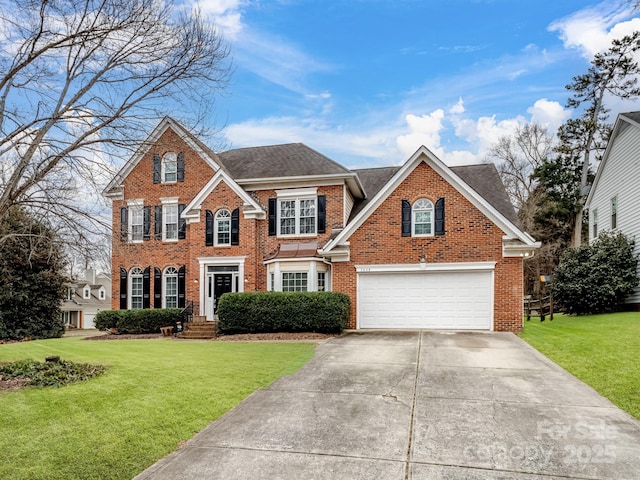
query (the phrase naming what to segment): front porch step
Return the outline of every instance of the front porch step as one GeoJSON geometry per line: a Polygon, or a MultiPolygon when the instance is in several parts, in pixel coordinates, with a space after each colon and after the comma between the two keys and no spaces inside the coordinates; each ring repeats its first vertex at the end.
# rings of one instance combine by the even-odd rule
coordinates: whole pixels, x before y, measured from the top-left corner
{"type": "Polygon", "coordinates": [[[193,321],[188,323],[185,330],[179,334],[180,338],[191,339],[210,339],[216,337],[217,326],[216,322],[206,321],[206,317],[199,317],[197,322],[195,316],[193,321]]]}

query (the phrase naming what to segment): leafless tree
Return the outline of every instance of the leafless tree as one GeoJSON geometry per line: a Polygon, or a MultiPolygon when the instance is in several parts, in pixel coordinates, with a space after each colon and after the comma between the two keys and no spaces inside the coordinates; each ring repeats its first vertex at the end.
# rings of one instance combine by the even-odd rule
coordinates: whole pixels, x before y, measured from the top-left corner
{"type": "Polygon", "coordinates": [[[540,200],[543,193],[533,175],[536,168],[539,167],[553,155],[556,141],[542,125],[532,123],[518,127],[512,136],[502,136],[489,152],[488,160],[495,162],[510,199],[517,212],[522,228],[535,238],[543,241],[542,247],[537,251],[535,257],[525,260],[524,269],[526,285],[526,292],[538,296],[540,292],[540,276],[550,274],[555,266],[562,250],[566,247],[541,226],[538,220],[540,200]]]}
{"type": "Polygon", "coordinates": [[[111,221],[99,194],[116,168],[139,145],[145,131],[167,114],[181,118],[195,127],[212,115],[213,99],[226,87],[230,73],[229,50],[214,26],[203,19],[198,11],[185,11],[183,5],[169,0],[0,0],[0,219],[13,208],[22,208],[52,224],[70,244],[87,245],[108,228],[111,221]]]}
{"type": "Polygon", "coordinates": [[[499,173],[512,203],[518,212],[522,210],[535,187],[535,181],[532,176],[535,168],[541,165],[552,154],[554,146],[554,140],[544,127],[538,124],[532,123],[518,127],[512,136],[503,136],[491,148],[488,155],[489,159],[495,162],[499,173]]]}

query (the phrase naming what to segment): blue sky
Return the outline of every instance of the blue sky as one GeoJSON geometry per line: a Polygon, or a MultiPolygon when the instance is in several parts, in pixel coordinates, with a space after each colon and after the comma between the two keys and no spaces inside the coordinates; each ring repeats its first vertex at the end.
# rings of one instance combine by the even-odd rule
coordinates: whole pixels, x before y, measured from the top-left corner
{"type": "MultiPolygon", "coordinates": [[[[235,69],[227,95],[216,101],[216,117],[228,148],[295,142],[302,142],[349,167],[356,168],[401,164],[423,143],[449,165],[483,162],[490,146],[501,136],[511,133],[518,124],[534,121],[544,124],[553,132],[572,113],[564,108],[568,93],[564,88],[574,75],[586,72],[593,54],[608,47],[612,39],[640,29],[640,19],[625,0],[597,2],[570,0],[273,0],[203,0],[198,3],[203,13],[217,23],[231,46],[235,69]]],[[[613,113],[637,109],[637,104],[610,102],[613,113]]]]}

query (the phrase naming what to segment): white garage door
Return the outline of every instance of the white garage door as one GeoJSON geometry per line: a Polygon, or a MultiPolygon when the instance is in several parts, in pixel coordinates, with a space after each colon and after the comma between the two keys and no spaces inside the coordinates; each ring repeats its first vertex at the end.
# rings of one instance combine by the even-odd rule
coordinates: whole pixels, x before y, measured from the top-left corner
{"type": "Polygon", "coordinates": [[[435,272],[358,274],[358,314],[359,328],[432,328],[455,329],[490,329],[493,314],[492,271],[458,271],[454,272],[435,272]]]}

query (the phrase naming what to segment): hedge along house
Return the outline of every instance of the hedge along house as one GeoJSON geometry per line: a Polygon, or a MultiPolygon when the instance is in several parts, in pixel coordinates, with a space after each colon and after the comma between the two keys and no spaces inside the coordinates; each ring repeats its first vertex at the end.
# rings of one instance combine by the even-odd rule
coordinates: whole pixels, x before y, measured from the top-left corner
{"type": "Polygon", "coordinates": [[[515,215],[493,164],[449,168],[423,146],[400,167],[349,170],[301,143],[236,149],[216,154],[172,118],[164,118],[103,192],[113,203],[113,309],[181,307],[192,300],[195,312],[214,320],[219,297],[227,292],[260,291],[340,291],[352,298],[351,328],[441,328],[519,331],[522,327],[523,257],[532,255],[540,245],[518,227],[515,215]]]}

